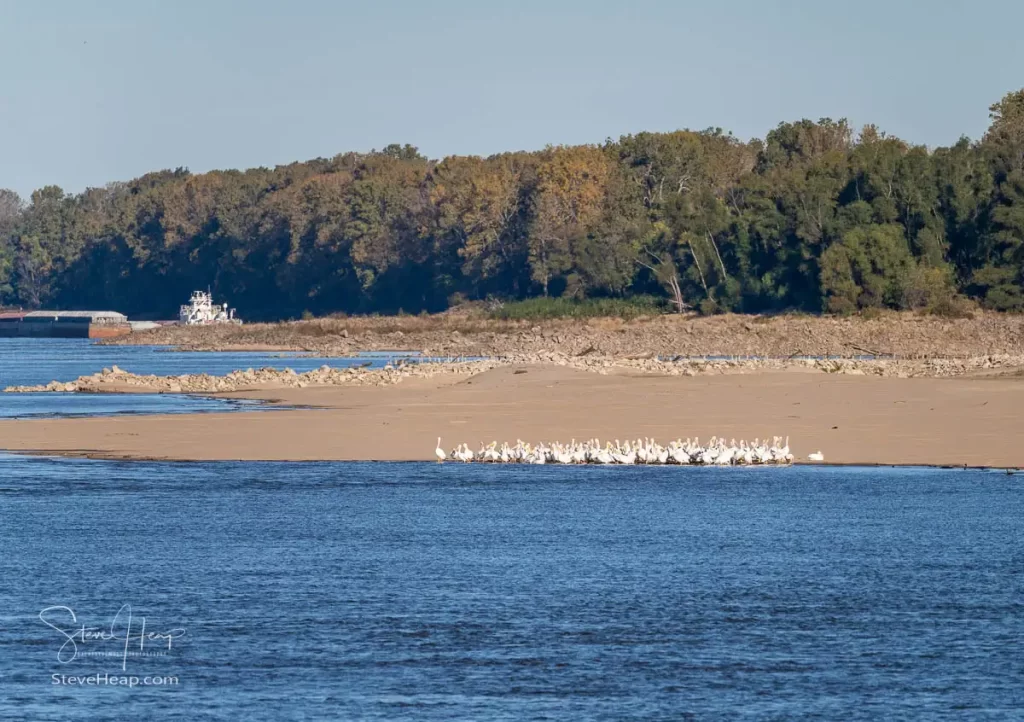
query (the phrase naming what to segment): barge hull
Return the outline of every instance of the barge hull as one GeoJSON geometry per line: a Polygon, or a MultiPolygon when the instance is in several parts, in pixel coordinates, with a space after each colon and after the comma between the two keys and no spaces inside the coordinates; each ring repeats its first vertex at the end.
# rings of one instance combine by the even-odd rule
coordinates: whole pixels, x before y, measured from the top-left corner
{"type": "Polygon", "coordinates": [[[119,326],[101,325],[90,325],[88,329],[88,338],[96,338],[98,339],[120,337],[132,333],[132,329],[130,325],[119,326]]]}
{"type": "Polygon", "coordinates": [[[112,338],[126,335],[132,332],[131,327],[127,325],[123,326],[96,325],[90,324],[64,324],[56,323],[42,324],[0,323],[0,337],[60,338],[84,338],[97,339],[112,338]]]}
{"type": "Polygon", "coordinates": [[[126,335],[133,331],[126,317],[114,312],[38,312],[12,312],[0,313],[0,337],[59,338],[110,338],[126,335]]]}

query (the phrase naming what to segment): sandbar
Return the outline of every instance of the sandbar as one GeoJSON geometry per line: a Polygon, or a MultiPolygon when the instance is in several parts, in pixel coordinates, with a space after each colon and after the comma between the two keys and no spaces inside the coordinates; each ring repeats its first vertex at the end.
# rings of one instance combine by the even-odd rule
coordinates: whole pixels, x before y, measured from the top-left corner
{"type": "Polygon", "coordinates": [[[0,447],[9,451],[111,458],[192,461],[233,460],[272,461],[357,460],[396,461],[431,460],[438,436],[446,449],[464,441],[476,449],[481,442],[526,440],[531,442],[652,437],[663,442],[676,438],[721,436],[749,439],[788,435],[798,460],[820,449],[828,463],[854,464],[1024,467],[1024,378],[887,378],[788,371],[686,377],[623,373],[602,375],[563,366],[502,366],[470,377],[453,375],[410,379],[388,387],[344,386],[257,389],[219,395],[226,398],[254,398],[291,408],[248,412],[0,421],[0,447]]]}

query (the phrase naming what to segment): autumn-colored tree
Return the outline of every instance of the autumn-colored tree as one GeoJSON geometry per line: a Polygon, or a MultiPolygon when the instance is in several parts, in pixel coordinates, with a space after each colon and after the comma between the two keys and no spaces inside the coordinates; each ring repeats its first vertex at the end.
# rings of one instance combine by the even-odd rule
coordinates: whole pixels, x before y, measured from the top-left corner
{"type": "Polygon", "coordinates": [[[537,171],[538,183],[534,220],[529,239],[529,258],[533,279],[540,285],[544,296],[549,295],[551,278],[568,271],[572,267],[571,242],[592,230],[602,213],[610,170],[610,159],[602,149],[593,146],[552,147],[545,152],[537,171]]]}
{"type": "Polygon", "coordinates": [[[518,269],[523,267],[527,251],[525,222],[527,211],[523,197],[529,190],[530,178],[534,171],[532,157],[526,154],[508,154],[485,159],[474,157],[453,157],[446,159],[433,169],[430,179],[430,200],[434,212],[439,253],[443,255],[454,254],[461,262],[461,272],[478,292],[487,291],[494,280],[503,280],[515,289],[518,279],[518,269]]]}
{"type": "Polygon", "coordinates": [[[429,256],[429,247],[420,236],[418,226],[424,202],[424,183],[428,168],[427,161],[411,156],[413,151],[390,146],[386,152],[367,156],[356,170],[346,196],[347,207],[346,233],[351,242],[350,254],[352,265],[364,291],[370,294],[380,291],[385,275],[390,271],[400,271],[403,265],[423,265],[429,256]]]}
{"type": "Polygon", "coordinates": [[[991,125],[983,138],[932,150],[894,137],[869,124],[856,137],[844,119],[781,123],[762,139],[743,141],[720,129],[641,132],[596,146],[554,146],[541,151],[429,160],[411,145],[393,144],[369,153],[352,152],[271,168],[191,174],[187,169],[164,170],[72,195],[52,186],[37,190],[26,204],[10,191],[0,191],[0,305],[114,308],[135,315],[170,316],[190,290],[210,286],[251,319],[293,317],[308,313],[440,310],[451,300],[559,295],[575,298],[660,293],[677,310],[756,312],[771,309],[848,312],[867,307],[953,309],[962,293],[993,309],[1024,309],[1024,90],[1010,93],[991,107],[991,125]]]}

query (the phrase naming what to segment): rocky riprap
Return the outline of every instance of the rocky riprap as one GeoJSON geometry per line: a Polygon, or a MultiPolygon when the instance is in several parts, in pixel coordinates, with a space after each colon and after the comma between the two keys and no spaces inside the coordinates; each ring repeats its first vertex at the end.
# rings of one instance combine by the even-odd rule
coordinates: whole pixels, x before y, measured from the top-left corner
{"type": "Polygon", "coordinates": [[[378,369],[321,367],[301,374],[291,369],[263,368],[232,372],[224,376],[197,374],[173,376],[138,375],[113,367],[69,382],[53,381],[44,385],[7,387],[4,392],[122,392],[135,388],[145,392],[207,394],[243,391],[262,387],[363,386],[389,386],[408,378],[427,378],[447,374],[471,375],[503,366],[558,365],[603,374],[630,371],[639,373],[681,376],[796,370],[826,373],[904,378],[921,377],[952,377],[970,374],[1024,368],[1024,356],[999,355],[959,359],[780,359],[612,358],[591,354],[577,356],[551,351],[525,354],[512,354],[498,358],[472,361],[401,363],[378,369]]]}
{"type": "Polygon", "coordinates": [[[361,385],[366,386],[388,386],[410,377],[429,377],[445,374],[473,374],[500,365],[497,361],[407,364],[391,365],[381,369],[321,367],[307,372],[299,373],[290,368],[281,369],[265,368],[232,371],[226,375],[192,374],[172,376],[140,375],[125,371],[115,366],[68,382],[54,381],[44,385],[7,387],[4,391],[10,393],[39,392],[122,392],[134,386],[145,392],[203,394],[233,392],[269,386],[300,388],[315,386],[361,385]]]}
{"type": "Polygon", "coordinates": [[[690,376],[706,374],[747,373],[761,371],[806,370],[814,372],[906,378],[919,377],[952,377],[981,372],[1024,368],[1024,356],[1006,355],[976,357],[964,359],[858,359],[848,358],[828,359],[794,358],[789,359],[751,358],[712,359],[675,357],[670,359],[648,358],[615,359],[593,355],[569,356],[555,352],[504,357],[508,361],[514,363],[552,363],[600,373],[609,373],[623,369],[655,374],[690,376]]]}
{"type": "Polygon", "coordinates": [[[184,350],[217,350],[303,351],[322,356],[353,356],[362,351],[417,350],[436,357],[485,357],[552,352],[626,358],[648,354],[659,357],[726,356],[780,358],[799,356],[819,357],[968,358],[1007,354],[1024,355],[1024,315],[978,311],[973,318],[953,319],[909,313],[885,312],[869,318],[792,315],[750,316],[728,314],[712,316],[664,315],[625,320],[616,318],[562,319],[531,321],[503,321],[455,310],[434,316],[356,317],[234,326],[168,326],[115,339],[104,343],[169,345],[184,350]]]}

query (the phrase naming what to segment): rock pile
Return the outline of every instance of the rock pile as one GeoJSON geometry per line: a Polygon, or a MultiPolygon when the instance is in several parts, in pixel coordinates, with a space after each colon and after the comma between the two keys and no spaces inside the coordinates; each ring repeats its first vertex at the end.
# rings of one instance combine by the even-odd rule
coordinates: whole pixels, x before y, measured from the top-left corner
{"type": "Polygon", "coordinates": [[[171,376],[137,375],[114,367],[68,382],[53,381],[45,385],[7,387],[4,392],[120,392],[136,390],[145,392],[206,394],[242,391],[257,388],[357,385],[388,386],[409,378],[427,378],[445,374],[473,375],[502,366],[557,365],[603,374],[624,371],[679,376],[693,376],[705,374],[738,374],[765,371],[799,370],[826,373],[906,378],[919,377],[950,377],[980,372],[1024,368],[1024,356],[988,356],[964,359],[781,359],[619,358],[589,354],[575,357],[555,350],[530,353],[520,353],[487,360],[402,363],[377,369],[321,367],[301,374],[291,369],[265,368],[231,372],[224,376],[201,374],[171,376]]]}
{"type": "Polygon", "coordinates": [[[962,359],[858,359],[848,358],[826,359],[800,358],[785,359],[767,358],[696,358],[682,357],[660,358],[612,358],[590,354],[583,356],[572,356],[557,352],[542,352],[501,357],[506,363],[519,364],[551,363],[604,374],[619,370],[629,370],[644,373],[685,376],[694,376],[704,374],[726,374],[768,371],[803,370],[830,373],[904,378],[919,377],[949,377],[992,370],[1024,368],[1024,356],[985,356],[962,359]]]}
{"type": "Polygon", "coordinates": [[[527,320],[498,320],[473,312],[452,311],[434,316],[360,316],[237,326],[166,326],[108,341],[113,344],[168,345],[191,350],[297,350],[324,356],[348,356],[371,350],[418,349],[435,356],[500,356],[508,354],[559,351],[571,354],[591,353],[619,359],[649,353],[662,357],[676,356],[836,357],[966,358],[996,354],[1024,354],[1024,315],[977,311],[972,318],[947,318],[909,313],[884,312],[870,318],[793,315],[754,316],[727,314],[708,316],[673,314],[625,320],[614,318],[527,320]]]}
{"type": "Polygon", "coordinates": [[[45,385],[8,387],[3,391],[11,393],[38,392],[118,392],[136,390],[155,393],[185,393],[202,394],[232,392],[263,387],[293,387],[356,385],[383,386],[395,384],[406,378],[415,377],[431,377],[443,374],[475,374],[501,364],[497,361],[401,364],[378,369],[321,367],[307,372],[299,373],[290,368],[281,369],[265,368],[233,371],[224,376],[204,374],[191,374],[172,376],[140,375],[125,371],[116,366],[105,368],[100,372],[68,382],[53,381],[45,385]]]}

